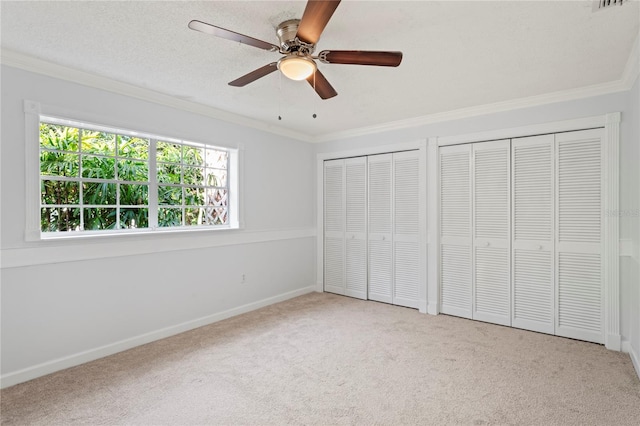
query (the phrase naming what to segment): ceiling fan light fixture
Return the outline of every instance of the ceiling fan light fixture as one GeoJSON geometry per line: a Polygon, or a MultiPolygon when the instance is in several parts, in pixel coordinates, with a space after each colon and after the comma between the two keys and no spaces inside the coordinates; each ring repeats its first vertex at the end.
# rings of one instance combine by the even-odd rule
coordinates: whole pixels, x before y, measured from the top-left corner
{"type": "Polygon", "coordinates": [[[278,61],[278,68],[287,78],[298,81],[307,79],[310,76],[315,72],[317,68],[315,62],[310,57],[295,55],[290,55],[284,57],[278,61]]]}

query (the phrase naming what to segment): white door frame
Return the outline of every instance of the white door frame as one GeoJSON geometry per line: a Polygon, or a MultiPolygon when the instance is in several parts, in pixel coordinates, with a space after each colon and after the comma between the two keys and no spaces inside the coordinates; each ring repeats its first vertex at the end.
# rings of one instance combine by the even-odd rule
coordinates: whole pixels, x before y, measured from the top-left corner
{"type": "Polygon", "coordinates": [[[617,213],[619,209],[619,131],[621,116],[620,112],[583,118],[470,134],[428,139],[429,154],[427,171],[428,177],[427,203],[428,209],[429,250],[428,259],[428,314],[439,314],[439,252],[438,237],[440,233],[438,216],[439,196],[439,183],[437,179],[438,163],[438,147],[442,146],[495,140],[598,128],[604,128],[604,151],[603,166],[605,170],[603,207],[604,215],[604,277],[605,346],[612,350],[621,350],[620,320],[619,245],[619,219],[617,213]]]}

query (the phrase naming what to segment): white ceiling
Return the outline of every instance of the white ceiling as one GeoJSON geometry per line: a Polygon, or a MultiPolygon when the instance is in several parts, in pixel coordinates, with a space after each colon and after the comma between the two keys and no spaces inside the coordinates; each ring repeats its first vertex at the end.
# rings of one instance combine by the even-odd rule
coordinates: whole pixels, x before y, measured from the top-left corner
{"type": "Polygon", "coordinates": [[[639,29],[639,1],[629,1],[624,6],[593,12],[592,1],[365,1],[343,0],[325,30],[316,50],[401,50],[405,57],[398,68],[318,64],[338,93],[337,98],[321,101],[306,82],[291,82],[276,72],[240,89],[226,83],[279,58],[277,54],[189,30],[186,24],[194,18],[276,44],[275,27],[283,20],[301,17],[306,1],[73,1],[1,1],[2,47],[61,65],[93,73],[296,131],[313,137],[465,108],[611,82],[621,79],[639,29]]]}

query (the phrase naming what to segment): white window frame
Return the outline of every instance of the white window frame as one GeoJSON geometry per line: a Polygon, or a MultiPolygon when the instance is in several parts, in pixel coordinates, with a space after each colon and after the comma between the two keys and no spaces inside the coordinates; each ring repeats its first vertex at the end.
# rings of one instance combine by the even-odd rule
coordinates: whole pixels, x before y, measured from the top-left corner
{"type": "MultiPolygon", "coordinates": [[[[160,234],[182,232],[207,232],[239,229],[243,228],[241,177],[243,146],[214,145],[206,143],[158,135],[148,132],[128,130],[134,127],[126,123],[114,123],[99,117],[92,117],[85,113],[44,105],[34,101],[24,100],[25,122],[25,159],[26,183],[25,241],[34,241],[83,238],[90,237],[108,237],[120,235],[143,234],[160,234]],[[41,214],[41,204],[40,143],[39,128],[41,122],[132,136],[150,139],[149,158],[149,181],[144,183],[149,185],[148,207],[149,211],[149,224],[147,228],[58,232],[42,232],[40,220],[41,214]],[[157,140],[185,145],[202,145],[227,151],[229,154],[227,167],[228,193],[228,224],[223,225],[182,226],[172,227],[158,227],[155,221],[158,207],[156,169],[156,162],[152,160],[157,140]]],[[[137,182],[125,182],[132,185],[137,182]]]]}

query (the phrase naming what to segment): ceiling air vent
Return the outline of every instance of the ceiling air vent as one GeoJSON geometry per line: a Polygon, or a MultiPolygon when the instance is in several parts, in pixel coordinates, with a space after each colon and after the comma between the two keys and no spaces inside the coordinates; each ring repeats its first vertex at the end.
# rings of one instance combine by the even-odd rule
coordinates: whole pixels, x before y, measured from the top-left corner
{"type": "Polygon", "coordinates": [[[622,4],[627,2],[629,0],[594,0],[593,3],[593,11],[604,10],[602,9],[612,8],[615,6],[621,6],[622,4]]]}

